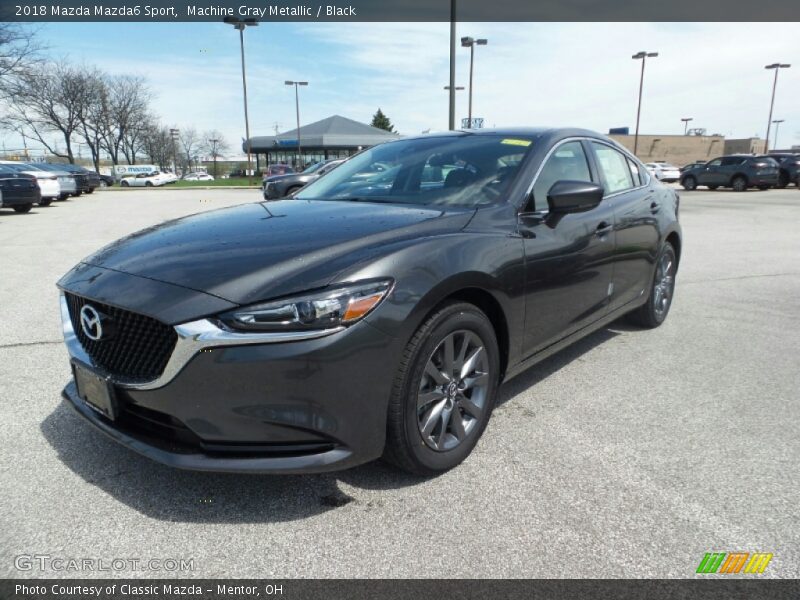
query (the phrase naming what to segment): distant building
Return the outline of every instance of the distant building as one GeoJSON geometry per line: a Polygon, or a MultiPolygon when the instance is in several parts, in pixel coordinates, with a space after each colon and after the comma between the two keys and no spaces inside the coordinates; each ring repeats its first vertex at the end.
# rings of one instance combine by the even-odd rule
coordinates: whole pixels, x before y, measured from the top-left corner
{"type": "MultiPolygon", "coordinates": [[[[640,134],[638,141],[637,157],[644,162],[667,162],[680,166],[697,161],[707,161],[719,156],[730,154],[756,154],[764,152],[765,143],[762,138],[726,139],[721,135],[660,135],[640,134]]],[[[635,136],[613,134],[609,136],[633,152],[635,136]]]]}
{"type": "MultiPolygon", "coordinates": [[[[348,157],[364,148],[393,139],[398,139],[399,135],[338,115],[334,116],[300,127],[301,161],[304,165],[331,158],[341,158],[348,157]]],[[[295,164],[297,156],[297,128],[272,136],[251,136],[251,150],[255,157],[257,171],[268,165],[278,163],[295,164]]],[[[247,152],[247,144],[243,143],[243,151],[247,152]]]]}

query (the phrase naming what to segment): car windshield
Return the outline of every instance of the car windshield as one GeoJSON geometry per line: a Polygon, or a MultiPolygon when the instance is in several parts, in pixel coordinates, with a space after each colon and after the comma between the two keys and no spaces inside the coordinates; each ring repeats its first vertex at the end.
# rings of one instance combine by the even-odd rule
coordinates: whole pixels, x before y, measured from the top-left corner
{"type": "Polygon", "coordinates": [[[388,142],[362,152],[303,189],[295,198],[300,199],[361,201],[429,205],[447,205],[473,207],[496,203],[503,199],[524,158],[533,146],[533,139],[525,136],[505,136],[497,134],[461,134],[459,135],[435,136],[388,142]]]}

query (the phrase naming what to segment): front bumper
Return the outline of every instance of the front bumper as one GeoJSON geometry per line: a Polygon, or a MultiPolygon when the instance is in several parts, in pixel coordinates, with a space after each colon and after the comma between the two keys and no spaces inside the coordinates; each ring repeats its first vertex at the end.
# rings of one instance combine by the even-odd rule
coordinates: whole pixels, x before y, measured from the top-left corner
{"type": "MultiPolygon", "coordinates": [[[[347,468],[379,457],[383,452],[387,404],[400,350],[396,340],[363,321],[350,327],[321,337],[284,342],[240,345],[218,339],[200,338],[194,354],[186,358],[184,366],[159,387],[114,383],[114,392],[118,402],[119,416],[114,422],[89,407],[78,395],[73,381],[66,386],[62,394],[79,414],[112,439],[145,456],[169,466],[190,470],[263,473],[323,472],[347,468]]],[[[67,341],[72,356],[84,362],[91,359],[75,350],[74,339],[67,341]]],[[[65,324],[65,337],[69,336],[68,320],[65,324]]]]}

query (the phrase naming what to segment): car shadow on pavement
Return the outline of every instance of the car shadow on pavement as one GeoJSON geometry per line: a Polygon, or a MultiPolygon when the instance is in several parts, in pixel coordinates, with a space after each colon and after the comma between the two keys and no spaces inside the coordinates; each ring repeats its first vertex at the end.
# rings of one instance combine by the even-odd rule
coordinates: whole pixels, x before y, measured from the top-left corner
{"type": "MultiPolygon", "coordinates": [[[[432,479],[405,474],[379,461],[338,473],[309,475],[248,475],[184,471],[163,466],[117,444],[83,421],[63,400],[40,426],[43,435],[65,465],[84,480],[140,513],[154,519],[173,522],[236,523],[256,523],[283,522],[303,519],[354,503],[369,506],[372,501],[357,500],[345,492],[339,482],[364,490],[390,490],[422,484],[432,479]]],[[[554,355],[502,386],[499,392],[498,407],[548,377],[594,348],[619,334],[618,324],[614,323],[554,355]]]]}

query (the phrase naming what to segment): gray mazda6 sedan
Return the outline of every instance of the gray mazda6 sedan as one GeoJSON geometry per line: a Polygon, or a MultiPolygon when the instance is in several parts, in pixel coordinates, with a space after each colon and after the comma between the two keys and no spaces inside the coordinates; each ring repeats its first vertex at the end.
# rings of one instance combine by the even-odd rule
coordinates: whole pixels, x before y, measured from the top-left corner
{"type": "Polygon", "coordinates": [[[652,177],[638,159],[608,137],[583,129],[519,129],[455,131],[396,140],[367,149],[301,190],[291,199],[242,205],[182,218],[135,233],[87,257],[59,280],[64,332],[74,374],[63,395],[83,418],[122,445],[169,466],[199,470],[276,473],[326,471],[346,468],[381,457],[414,474],[436,474],[458,465],[474,449],[489,422],[499,385],[573,342],[625,315],[646,329],[660,326],[669,314],[682,247],[678,194],[652,177]]]}

